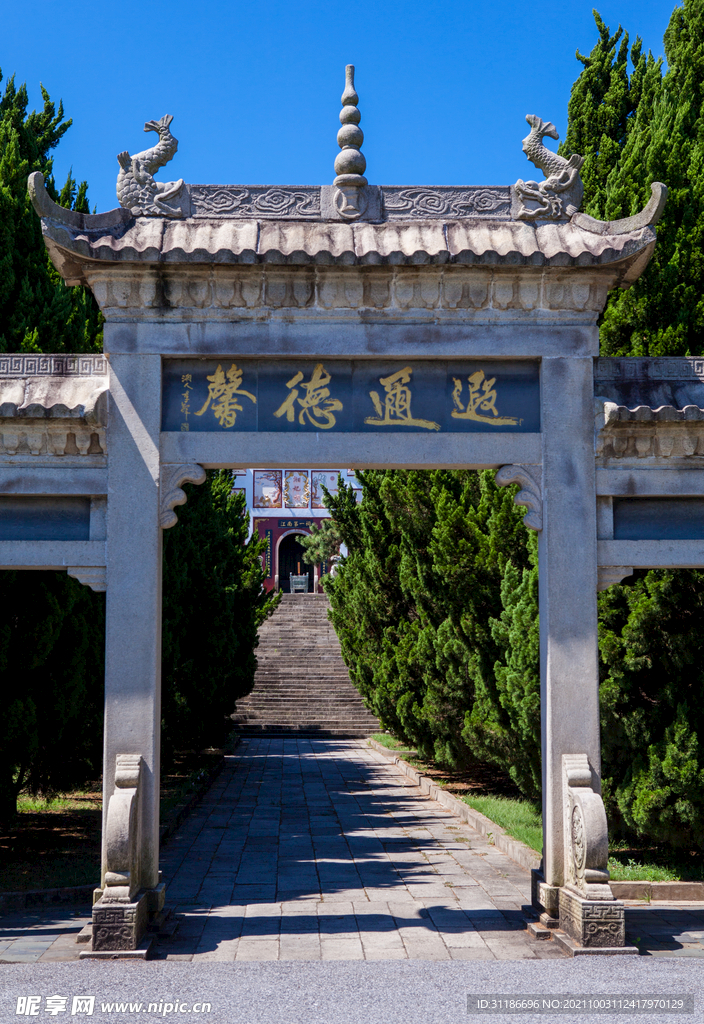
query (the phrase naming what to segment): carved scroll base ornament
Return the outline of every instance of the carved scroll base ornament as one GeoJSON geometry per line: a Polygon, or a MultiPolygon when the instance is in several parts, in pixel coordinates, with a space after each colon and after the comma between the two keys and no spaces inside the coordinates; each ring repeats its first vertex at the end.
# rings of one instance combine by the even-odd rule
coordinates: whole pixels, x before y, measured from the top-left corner
{"type": "Polygon", "coordinates": [[[562,760],[563,776],[565,846],[565,884],[560,890],[560,928],[578,945],[586,948],[630,950],[625,948],[625,920],[623,903],[614,898],[609,882],[609,836],[603,799],[596,790],[591,767],[585,754],[564,754],[562,760]]]}
{"type": "Polygon", "coordinates": [[[514,504],[524,506],[529,510],[522,521],[529,528],[539,532],[543,526],[542,517],[541,466],[509,465],[503,467],[497,472],[495,480],[497,485],[502,487],[512,484],[519,484],[521,489],[514,498],[514,504]]]}
{"type": "Polygon", "coordinates": [[[608,833],[606,816],[602,798],[595,788],[592,770],[586,754],[563,755],[564,831],[565,862],[564,867],[565,885],[559,891],[559,926],[578,946],[598,948],[622,948],[625,942],[624,904],[614,898],[609,884],[608,859],[608,833]]]}
{"type": "Polygon", "coordinates": [[[607,869],[608,853],[608,831],[605,810],[601,796],[594,788],[592,769],[585,754],[563,756],[564,816],[565,842],[565,882],[590,899],[614,899],[608,883],[610,875],[607,869]]]}
{"type": "Polygon", "coordinates": [[[142,761],[141,755],[118,755],[116,759],[115,788],[109,802],[105,826],[107,862],[102,897],[94,904],[92,919],[92,952],[136,950],[147,926],[149,911],[149,900],[147,894],[139,895],[140,883],[139,856],[139,789],[142,761]]]}
{"type": "Polygon", "coordinates": [[[106,822],[106,848],[107,858],[103,902],[131,902],[140,885],[139,872],[139,787],[142,763],[141,755],[118,755],[116,759],[115,788],[109,801],[106,822]]]}

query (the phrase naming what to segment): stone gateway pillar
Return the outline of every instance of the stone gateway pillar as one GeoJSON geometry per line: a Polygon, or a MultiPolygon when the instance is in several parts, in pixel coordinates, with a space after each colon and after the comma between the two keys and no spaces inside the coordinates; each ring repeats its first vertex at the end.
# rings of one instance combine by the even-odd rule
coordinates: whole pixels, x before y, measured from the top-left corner
{"type": "Polygon", "coordinates": [[[159,812],[161,676],[161,603],[162,547],[159,519],[159,453],[161,362],[157,355],[115,355],[110,362],[110,400],[109,417],[113,456],[108,465],[108,564],[106,617],[105,712],[103,806],[102,894],[94,909],[93,951],[138,948],[149,914],[162,908],[164,888],[159,881],[159,812]]]}
{"type": "Polygon", "coordinates": [[[586,358],[547,358],[541,363],[541,398],[543,437],[543,526],[539,542],[539,604],[540,608],[544,847],[543,852],[543,882],[539,885],[538,902],[545,907],[544,923],[558,924],[578,946],[623,947],[625,938],[623,906],[614,901],[608,883],[608,838],[601,794],[599,699],[598,691],[596,506],[591,497],[596,488],[592,416],[593,402],[593,360],[586,358]],[[594,928],[594,913],[601,923],[607,902],[611,907],[607,925],[594,928]],[[616,933],[610,928],[614,914],[620,923],[616,933]]]}
{"type": "Polygon", "coordinates": [[[0,538],[0,567],[65,567],[91,585],[107,585],[103,875],[94,911],[92,948],[84,955],[146,955],[149,935],[164,906],[158,845],[162,529],[174,526],[184,480],[201,483],[209,467],[492,468],[499,484],[518,483],[527,526],[539,532],[544,838],[543,871],[535,876],[534,903],[567,949],[624,951],[623,909],[608,886],[606,821],[600,790],[596,591],[642,564],[704,564],[704,554],[686,547],[663,549],[620,538],[621,495],[678,490],[660,457],[644,480],[631,472],[627,431],[621,429],[619,372],[601,360],[595,457],[594,368],[598,353],[597,321],[611,288],[633,284],[648,263],[667,190],[657,184],[643,213],[616,223],[599,222],[578,212],[582,194],[579,155],[566,160],[543,146],[556,128],[531,114],[523,151],[546,177],[508,187],[380,187],[367,184],[352,66],[347,71],[335,181],[323,187],[217,186],[155,181],[153,175],[177,150],[169,115],[145,125],[160,141],[140,155],[119,154],[118,209],[93,217],[53,204],[38,173],[30,177],[29,188],[52,260],[67,283],[90,286],[106,318],[105,352],[109,365],[109,398],[101,405],[67,409],[78,438],[95,421],[101,479],[73,471],[71,491],[62,480],[58,450],[43,426],[18,429],[36,415],[58,415],[60,388],[15,387],[0,361],[2,457],[14,467],[6,485],[17,494],[70,495],[96,503],[83,543],[18,546],[0,538]],[[54,468],[39,479],[35,456],[54,468]]]}

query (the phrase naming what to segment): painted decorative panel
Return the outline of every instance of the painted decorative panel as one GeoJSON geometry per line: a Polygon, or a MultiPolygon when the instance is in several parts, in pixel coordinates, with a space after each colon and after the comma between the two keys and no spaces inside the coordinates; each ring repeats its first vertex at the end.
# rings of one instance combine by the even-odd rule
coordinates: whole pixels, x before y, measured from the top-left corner
{"type": "Polygon", "coordinates": [[[323,485],[332,494],[337,494],[338,490],[338,471],[312,471],[312,494],[311,507],[321,509],[326,507],[324,498],[323,485]]]}
{"type": "Polygon", "coordinates": [[[282,475],[280,470],[254,470],[254,484],[253,507],[258,508],[281,508],[282,502],[282,475]]]}
{"type": "Polygon", "coordinates": [[[284,472],[284,506],[291,508],[308,508],[310,501],[310,488],[308,471],[304,470],[290,470],[284,472]]]}

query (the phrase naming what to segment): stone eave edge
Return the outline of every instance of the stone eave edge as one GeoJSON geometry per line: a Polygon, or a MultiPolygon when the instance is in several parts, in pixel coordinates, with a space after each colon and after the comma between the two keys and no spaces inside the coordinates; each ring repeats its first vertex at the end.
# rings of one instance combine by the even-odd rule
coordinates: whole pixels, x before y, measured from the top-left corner
{"type": "MultiPolygon", "coordinates": [[[[50,383],[56,383],[56,393],[52,394],[50,390],[44,395],[31,396],[28,401],[24,396],[21,401],[12,400],[21,397],[13,393],[19,385],[23,391],[25,382],[0,378],[0,420],[7,419],[54,421],[57,428],[61,425],[59,421],[79,421],[91,427],[104,427],[107,422],[108,378],[99,384],[92,378],[73,380],[73,398],[78,397],[78,402],[68,404],[62,400],[61,388],[62,378],[49,379],[50,383]],[[75,395],[80,390],[86,393],[82,395],[75,395]]],[[[43,383],[46,378],[39,378],[43,383]]]]}
{"type": "Polygon", "coordinates": [[[107,260],[75,251],[88,245],[81,240],[63,246],[48,234],[43,223],[45,244],[54,265],[68,286],[81,285],[91,287],[96,279],[116,275],[122,278],[127,270],[136,278],[188,275],[198,268],[222,274],[229,270],[249,268],[275,272],[305,270],[318,272],[355,270],[373,274],[376,270],[384,272],[461,270],[481,269],[499,273],[521,273],[538,274],[544,272],[601,275],[608,274],[611,280],[607,287],[628,288],[637,280],[649,262],[655,247],[655,235],[652,229],[645,229],[640,240],[630,238],[621,251],[607,250],[589,262],[584,261],[583,255],[572,257],[562,252],[550,258],[537,253],[527,257],[513,251],[501,257],[491,250],[479,256],[467,249],[455,255],[445,252],[429,255],[423,251],[411,254],[391,253],[383,257],[371,252],[357,259],[349,252],[333,258],[328,252],[311,255],[300,252],[285,254],[272,250],[262,254],[247,250],[237,255],[231,251],[213,255],[202,252],[180,254],[177,250],[164,257],[155,251],[152,258],[145,259],[145,254],[122,252],[107,260]]]}
{"type": "Polygon", "coordinates": [[[680,409],[667,404],[656,408],[645,405],[630,408],[600,396],[595,396],[594,402],[595,420],[595,454],[597,458],[620,459],[636,458],[643,459],[655,457],[669,459],[690,458],[704,455],[704,409],[691,403],[680,409]]]}

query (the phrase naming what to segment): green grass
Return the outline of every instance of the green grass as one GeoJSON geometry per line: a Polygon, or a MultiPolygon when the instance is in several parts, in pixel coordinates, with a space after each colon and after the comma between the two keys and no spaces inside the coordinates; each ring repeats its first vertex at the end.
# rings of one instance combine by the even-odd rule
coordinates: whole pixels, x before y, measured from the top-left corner
{"type": "Polygon", "coordinates": [[[408,744],[403,743],[387,733],[375,733],[371,738],[388,749],[396,751],[399,750],[410,750],[408,744]]]}
{"type": "Polygon", "coordinates": [[[93,791],[86,792],[78,791],[76,793],[46,798],[24,794],[20,794],[17,801],[17,809],[19,814],[63,811],[61,810],[87,809],[91,810],[100,809],[102,804],[100,794],[93,791]]]}
{"type": "MultiPolygon", "coordinates": [[[[610,845],[608,866],[612,880],[649,882],[689,880],[704,880],[704,859],[700,856],[695,858],[685,855],[676,856],[670,851],[646,845],[641,848],[623,840],[615,840],[610,845]]],[[[496,795],[474,796],[463,795],[462,799],[470,806],[484,815],[513,838],[517,839],[540,855],[543,843],[541,811],[539,807],[531,801],[496,795]]],[[[406,745],[386,733],[377,733],[372,737],[389,750],[403,751],[406,762],[441,786],[449,785],[447,781],[437,777],[443,773],[433,763],[406,755],[406,745]]]]}
{"type": "Polygon", "coordinates": [[[630,858],[625,865],[611,856],[607,865],[613,881],[673,881],[680,880],[681,873],[670,868],[653,864],[641,864],[630,858]]]}
{"type": "Polygon", "coordinates": [[[531,802],[496,796],[464,796],[464,802],[494,822],[512,837],[519,840],[537,852],[542,853],[542,827],[541,814],[531,802]]]}
{"type": "MultiPolygon", "coordinates": [[[[542,823],[540,811],[531,802],[501,797],[486,796],[482,797],[464,797],[465,802],[504,829],[510,836],[521,841],[538,853],[542,853],[542,823]]],[[[681,879],[681,873],[675,867],[638,862],[630,856],[623,864],[616,855],[609,858],[608,867],[613,881],[672,881],[681,879]]]]}

